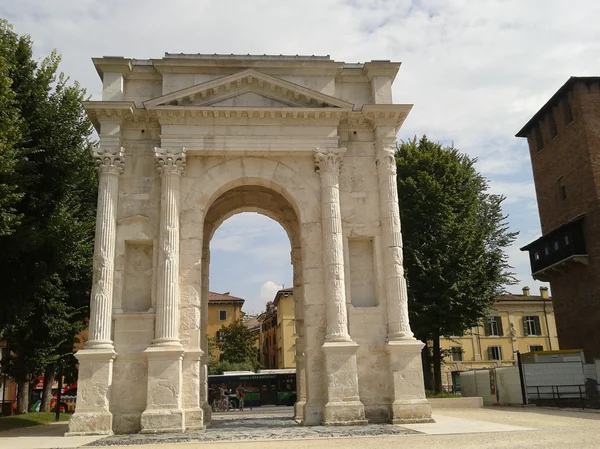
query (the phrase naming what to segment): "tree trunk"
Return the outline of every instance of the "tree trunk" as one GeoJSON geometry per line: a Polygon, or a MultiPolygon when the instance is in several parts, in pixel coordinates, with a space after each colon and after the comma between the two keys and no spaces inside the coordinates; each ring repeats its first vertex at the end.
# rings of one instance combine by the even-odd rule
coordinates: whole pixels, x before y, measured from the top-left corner
{"type": "Polygon", "coordinates": [[[49,364],[46,368],[44,375],[43,393],[42,394],[40,409],[41,412],[51,412],[50,407],[52,396],[52,387],[54,379],[55,369],[55,364],[49,364]]]}
{"type": "Polygon", "coordinates": [[[435,394],[441,393],[442,389],[441,366],[441,356],[440,339],[439,335],[433,335],[433,361],[434,383],[434,390],[435,394]]]}
{"type": "Polygon", "coordinates": [[[16,413],[19,414],[28,414],[29,396],[29,381],[27,378],[26,380],[18,382],[17,410],[16,413]]]}
{"type": "Polygon", "coordinates": [[[424,380],[424,384],[425,390],[433,391],[433,383],[431,366],[430,347],[427,345],[425,345],[422,351],[422,365],[424,380]]]}

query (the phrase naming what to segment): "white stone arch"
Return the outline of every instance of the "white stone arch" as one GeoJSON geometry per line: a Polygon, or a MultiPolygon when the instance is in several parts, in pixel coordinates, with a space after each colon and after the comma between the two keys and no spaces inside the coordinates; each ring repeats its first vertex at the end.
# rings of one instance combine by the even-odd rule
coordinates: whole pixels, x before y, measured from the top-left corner
{"type": "MultiPolygon", "coordinates": [[[[284,228],[290,241],[291,251],[290,260],[293,265],[297,305],[295,309],[298,327],[303,327],[304,319],[303,306],[303,248],[308,242],[302,235],[303,223],[307,223],[312,234],[321,227],[316,223],[320,218],[318,177],[311,172],[313,179],[308,179],[284,163],[266,158],[238,157],[221,162],[206,170],[189,170],[192,175],[186,180],[187,186],[182,191],[181,250],[180,278],[181,286],[180,321],[181,325],[180,336],[183,344],[188,346],[196,344],[206,353],[209,346],[203,329],[207,328],[210,255],[210,241],[216,230],[227,218],[242,212],[256,212],[275,220],[284,228]],[[200,335],[193,335],[195,329],[200,329],[200,335]]],[[[183,373],[184,390],[194,402],[198,399],[193,394],[195,384],[200,383],[200,402],[204,411],[204,422],[210,421],[210,408],[207,403],[206,363],[207,359],[205,354],[199,373],[191,370],[183,373]]],[[[298,398],[305,397],[307,393],[298,391],[298,398]]]]}
{"type": "MultiPolygon", "coordinates": [[[[295,170],[285,163],[277,160],[261,157],[235,157],[219,163],[202,173],[198,177],[188,178],[188,186],[184,189],[182,203],[182,214],[189,208],[196,209],[201,208],[205,213],[210,206],[222,193],[242,185],[258,185],[270,188],[285,197],[293,207],[297,214],[301,223],[307,223],[319,221],[320,214],[318,205],[319,191],[319,181],[316,175],[307,177],[295,170]]],[[[193,163],[192,157],[188,165],[193,163]]],[[[305,158],[312,162],[312,158],[305,158]]]]}
{"type": "MultiPolygon", "coordinates": [[[[402,246],[394,158],[396,136],[412,105],[391,105],[391,85],[400,64],[380,61],[347,65],[325,57],[184,55],[168,55],[162,60],[131,60],[107,57],[94,60],[105,87],[101,100],[83,104],[99,135],[99,148],[94,149],[99,175],[98,213],[88,342],[77,354],[80,364],[77,410],[68,424],[71,434],[109,434],[113,432],[178,432],[188,429],[199,429],[210,422],[209,409],[202,410],[201,382],[206,376],[202,359],[207,316],[202,298],[207,296],[210,235],[224,219],[245,209],[266,214],[284,226],[292,243],[295,295],[302,299],[296,318],[303,329],[297,379],[304,379],[306,395],[295,412],[305,425],[332,424],[359,424],[367,421],[428,422],[432,413],[423,391],[420,353],[423,344],[414,339],[408,321],[406,284],[402,266],[402,246]],[[120,313],[114,306],[113,286],[122,292],[120,281],[135,285],[149,272],[156,299],[154,308],[128,307],[120,313]],[[210,207],[247,187],[262,200],[210,207]],[[123,259],[128,240],[144,246],[123,259]],[[131,217],[146,217],[147,230],[132,225],[131,217]],[[130,229],[132,234],[117,231],[117,223],[130,229]],[[117,270],[121,263],[141,270],[117,270]]],[[[146,304],[132,299],[149,296],[145,282],[143,295],[131,294],[123,303],[146,304]]]]}

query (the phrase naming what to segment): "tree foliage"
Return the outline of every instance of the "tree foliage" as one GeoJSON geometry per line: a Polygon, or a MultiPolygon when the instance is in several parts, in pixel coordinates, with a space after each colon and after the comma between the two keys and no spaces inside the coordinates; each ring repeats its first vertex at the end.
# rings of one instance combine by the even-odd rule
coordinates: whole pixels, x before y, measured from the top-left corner
{"type": "Polygon", "coordinates": [[[259,369],[258,358],[258,350],[256,346],[256,335],[249,330],[244,324],[241,319],[232,323],[228,326],[222,326],[220,333],[220,340],[222,343],[217,342],[222,353],[221,362],[227,362],[233,364],[240,364],[244,366],[251,366],[253,370],[259,369]]]}
{"type": "Polygon", "coordinates": [[[423,137],[418,141],[414,139],[399,145],[397,155],[398,192],[404,239],[404,263],[408,285],[410,318],[413,331],[420,339],[433,342],[433,355],[435,386],[437,393],[441,388],[441,365],[440,337],[461,336],[468,329],[479,324],[493,304],[495,297],[503,292],[505,286],[515,282],[504,250],[515,240],[517,234],[510,231],[501,207],[504,197],[488,193],[488,181],[473,167],[476,161],[452,147],[444,147],[423,137]]]}
{"type": "Polygon", "coordinates": [[[5,20],[0,23],[0,105],[8,104],[11,115],[0,113],[0,119],[10,123],[8,138],[0,129],[0,292],[0,333],[7,341],[14,356],[8,366],[9,374],[22,384],[61,356],[72,351],[75,335],[83,329],[88,304],[93,246],[97,184],[90,149],[91,126],[82,109],[85,92],[77,83],[70,83],[67,77],[57,71],[61,58],[54,52],[38,64],[33,55],[30,36],[19,36],[5,20]],[[6,190],[12,195],[7,206],[3,202],[6,190]],[[2,159],[6,153],[14,157],[8,165],[2,159]]]}

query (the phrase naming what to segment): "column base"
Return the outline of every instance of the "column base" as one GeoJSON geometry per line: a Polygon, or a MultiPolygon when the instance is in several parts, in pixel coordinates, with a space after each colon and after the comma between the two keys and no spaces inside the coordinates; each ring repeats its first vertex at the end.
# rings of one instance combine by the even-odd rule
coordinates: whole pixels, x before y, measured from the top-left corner
{"type": "Polygon", "coordinates": [[[70,420],[67,435],[113,435],[113,416],[109,410],[110,388],[112,384],[113,362],[116,355],[113,347],[98,349],[82,349],[75,354],[79,362],[77,406],[76,411],[70,420]]]}
{"type": "Polygon", "coordinates": [[[299,422],[303,421],[304,419],[304,407],[306,403],[305,399],[300,401],[297,401],[294,406],[294,412],[295,420],[299,422]]]}
{"type": "Polygon", "coordinates": [[[185,423],[185,430],[200,430],[204,429],[204,414],[202,408],[195,408],[191,409],[184,409],[185,423]]]}
{"type": "Polygon", "coordinates": [[[141,417],[141,433],[147,434],[160,433],[182,433],[185,429],[185,413],[181,407],[182,381],[182,370],[183,348],[175,346],[150,346],[144,352],[148,359],[147,406],[141,417]]]}
{"type": "Polygon", "coordinates": [[[359,397],[358,390],[358,370],[356,356],[359,346],[354,341],[348,342],[326,342],[322,347],[325,355],[326,373],[328,381],[327,390],[328,401],[324,408],[322,425],[338,425],[342,426],[367,424],[364,411],[364,407],[359,397]]]}
{"type": "Polygon", "coordinates": [[[162,410],[147,410],[142,413],[141,422],[141,433],[144,434],[169,433],[182,433],[185,429],[185,413],[181,410],[173,410],[166,409],[162,410]]]}
{"type": "Polygon", "coordinates": [[[310,403],[306,402],[304,406],[302,424],[304,426],[317,426],[322,424],[323,410],[323,406],[310,403]]]}
{"type": "Polygon", "coordinates": [[[107,410],[103,411],[77,412],[69,419],[68,431],[64,436],[82,436],[101,435],[108,436],[113,435],[112,425],[113,417],[111,413],[107,410]]]}
{"type": "Polygon", "coordinates": [[[347,401],[339,403],[327,403],[325,407],[324,417],[322,425],[326,426],[349,426],[366,425],[369,423],[365,418],[363,403],[359,401],[347,401]]]}
{"type": "Polygon", "coordinates": [[[422,367],[421,354],[424,344],[416,339],[390,340],[386,346],[389,358],[390,376],[390,383],[393,388],[392,402],[390,406],[390,420],[392,424],[426,423],[436,422],[432,418],[431,406],[425,396],[422,367]]]}
{"type": "Polygon", "coordinates": [[[434,423],[435,421],[431,416],[431,404],[425,399],[420,400],[406,401],[395,401],[392,405],[392,415],[391,424],[403,424],[426,423],[434,423]]]}

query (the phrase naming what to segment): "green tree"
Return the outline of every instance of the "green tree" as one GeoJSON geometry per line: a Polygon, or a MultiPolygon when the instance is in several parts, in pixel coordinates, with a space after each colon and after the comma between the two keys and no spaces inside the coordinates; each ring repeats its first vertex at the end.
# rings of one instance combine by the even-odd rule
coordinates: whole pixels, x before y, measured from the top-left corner
{"type": "Polygon", "coordinates": [[[10,92],[0,103],[9,102],[11,97],[18,112],[19,134],[13,134],[12,143],[18,158],[12,169],[17,184],[15,189],[21,196],[12,207],[19,222],[9,234],[0,235],[0,334],[7,341],[13,356],[7,368],[20,387],[19,412],[27,412],[28,381],[36,374],[43,373],[48,365],[55,364],[59,357],[72,351],[75,335],[83,328],[87,310],[91,277],[97,184],[90,149],[91,126],[81,106],[86,92],[76,83],[70,83],[67,77],[57,71],[61,59],[54,51],[39,64],[33,56],[30,36],[19,36],[5,20],[0,22],[0,53],[10,85],[10,92]]]}
{"type": "MultiPolygon", "coordinates": [[[[0,236],[11,234],[19,223],[20,216],[16,212],[15,206],[22,196],[17,190],[15,171],[18,161],[18,153],[15,146],[21,140],[19,111],[16,104],[15,94],[12,89],[12,80],[9,73],[9,67],[4,54],[0,52],[0,236]]],[[[3,48],[3,41],[0,41],[0,48],[3,48]]]]}
{"type": "MultiPolygon", "coordinates": [[[[397,155],[398,196],[403,228],[404,246],[404,263],[408,284],[410,319],[413,331],[421,340],[433,342],[432,357],[435,393],[441,392],[441,365],[443,356],[440,346],[440,337],[461,336],[468,329],[479,324],[486,316],[496,297],[504,291],[504,286],[513,284],[515,280],[508,264],[505,250],[515,239],[518,233],[510,232],[501,207],[504,197],[488,193],[488,181],[473,167],[476,161],[452,147],[444,147],[423,137],[418,141],[414,139],[399,145],[397,155]]],[[[427,359],[428,349],[424,354],[427,359]]]]}
{"type": "Polygon", "coordinates": [[[221,361],[236,364],[246,364],[251,366],[255,369],[259,368],[258,359],[258,350],[256,346],[256,335],[249,330],[244,324],[241,319],[232,323],[228,326],[222,326],[220,334],[222,357],[221,361]]]}

